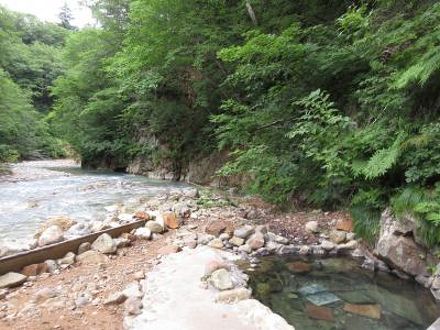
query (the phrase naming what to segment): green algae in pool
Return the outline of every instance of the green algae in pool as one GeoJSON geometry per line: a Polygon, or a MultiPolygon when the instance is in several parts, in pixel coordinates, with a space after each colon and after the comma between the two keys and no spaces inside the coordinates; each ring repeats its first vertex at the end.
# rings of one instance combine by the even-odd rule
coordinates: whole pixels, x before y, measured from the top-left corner
{"type": "Polygon", "coordinates": [[[282,316],[298,330],[325,329],[384,330],[425,329],[440,316],[440,307],[435,301],[430,292],[414,282],[402,280],[391,275],[383,273],[374,273],[362,269],[357,261],[349,258],[304,259],[294,258],[264,257],[257,271],[247,273],[250,277],[250,285],[253,290],[254,297],[282,316]]]}

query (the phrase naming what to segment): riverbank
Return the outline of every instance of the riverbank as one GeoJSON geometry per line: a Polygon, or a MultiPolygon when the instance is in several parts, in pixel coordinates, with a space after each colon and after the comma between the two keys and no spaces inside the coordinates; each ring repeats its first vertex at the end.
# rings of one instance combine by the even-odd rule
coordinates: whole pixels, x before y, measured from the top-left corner
{"type": "MultiPolygon", "coordinates": [[[[162,255],[206,245],[211,249],[225,250],[238,255],[244,255],[248,259],[279,250],[280,253],[291,253],[298,250],[299,245],[317,242],[315,235],[306,231],[299,231],[292,227],[306,228],[301,224],[309,222],[311,215],[301,213],[281,216],[276,210],[254,199],[244,199],[240,205],[234,206],[227,200],[217,195],[206,195],[189,197],[181,193],[150,199],[137,216],[149,214],[162,214],[171,210],[180,219],[176,229],[169,228],[162,234],[150,234],[154,240],[145,240],[145,233],[135,232],[130,237],[129,246],[119,248],[107,257],[100,259],[101,265],[80,261],[81,255],[74,256],[71,260],[58,260],[58,266],[51,272],[39,274],[29,274],[28,281],[21,287],[2,290],[0,309],[0,329],[27,329],[30,321],[35,329],[60,328],[77,328],[89,326],[99,329],[120,329],[128,312],[125,304],[108,305],[105,302],[112,293],[122,291],[134,281],[139,281],[159,262],[162,255]],[[275,232],[271,234],[272,242],[264,238],[262,242],[258,240],[258,235],[249,243],[250,237],[238,239],[231,236],[234,230],[244,225],[251,225],[250,232],[257,228],[266,228],[265,224],[275,232]],[[289,238],[276,235],[289,232],[289,238]],[[293,226],[285,227],[290,219],[293,226]]],[[[329,227],[335,214],[314,212],[314,219],[320,219],[323,228],[329,227]]],[[[251,267],[258,267],[258,263],[251,263],[251,267]]],[[[312,253],[303,249],[303,253],[312,253]]]]}

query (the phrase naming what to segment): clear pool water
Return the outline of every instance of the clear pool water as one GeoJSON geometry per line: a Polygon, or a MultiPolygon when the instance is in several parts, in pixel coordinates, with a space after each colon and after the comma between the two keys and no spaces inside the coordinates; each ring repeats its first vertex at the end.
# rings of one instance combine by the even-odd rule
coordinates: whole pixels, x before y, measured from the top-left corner
{"type": "Polygon", "coordinates": [[[425,329],[440,316],[440,307],[435,301],[429,291],[412,281],[406,281],[384,273],[373,273],[362,269],[356,260],[346,258],[310,259],[267,257],[262,259],[260,266],[256,271],[248,273],[254,296],[274,311],[282,316],[298,330],[332,329],[369,330],[400,330],[425,329]]]}

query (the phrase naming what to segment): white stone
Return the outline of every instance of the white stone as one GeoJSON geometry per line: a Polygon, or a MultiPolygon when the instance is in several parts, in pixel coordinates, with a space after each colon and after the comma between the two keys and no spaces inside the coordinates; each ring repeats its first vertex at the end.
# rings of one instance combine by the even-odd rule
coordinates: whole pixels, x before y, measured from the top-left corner
{"type": "Polygon", "coordinates": [[[152,233],[152,232],[149,228],[143,227],[142,227],[135,230],[134,234],[137,238],[147,240],[151,239],[152,233]]]}
{"type": "Polygon", "coordinates": [[[318,221],[308,221],[305,226],[305,230],[310,233],[319,233],[319,225],[318,221]]]}
{"type": "Polygon", "coordinates": [[[334,249],[336,246],[337,245],[332,242],[328,240],[323,240],[321,243],[321,247],[326,251],[330,251],[334,249]]]}
{"type": "Polygon", "coordinates": [[[222,268],[213,272],[210,277],[209,282],[209,283],[217,289],[222,291],[224,290],[228,290],[233,288],[233,284],[231,276],[228,270],[222,268]]]}
{"type": "Polygon", "coordinates": [[[64,235],[62,230],[59,226],[55,225],[53,225],[44,230],[40,237],[38,241],[38,245],[41,246],[48,245],[60,242],[64,240],[64,235]]]}

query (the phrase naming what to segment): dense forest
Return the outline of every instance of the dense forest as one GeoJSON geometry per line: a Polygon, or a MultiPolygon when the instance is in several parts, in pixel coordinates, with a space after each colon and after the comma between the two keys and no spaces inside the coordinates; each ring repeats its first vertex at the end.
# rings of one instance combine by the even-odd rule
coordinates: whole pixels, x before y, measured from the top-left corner
{"type": "Polygon", "coordinates": [[[299,1],[277,0],[94,0],[90,5],[100,26],[77,30],[65,22],[58,25],[38,22],[35,18],[0,9],[0,160],[28,159],[39,156],[58,157],[64,155],[66,142],[80,156],[84,164],[110,163],[124,169],[132,159],[142,156],[156,162],[168,160],[179,174],[191,160],[221,151],[230,155],[218,176],[245,176],[243,189],[280,205],[290,207],[349,208],[355,218],[357,232],[369,240],[377,235],[379,214],[390,204],[398,215],[408,211],[419,218],[427,245],[440,244],[440,2],[407,0],[307,0],[299,1]]]}

